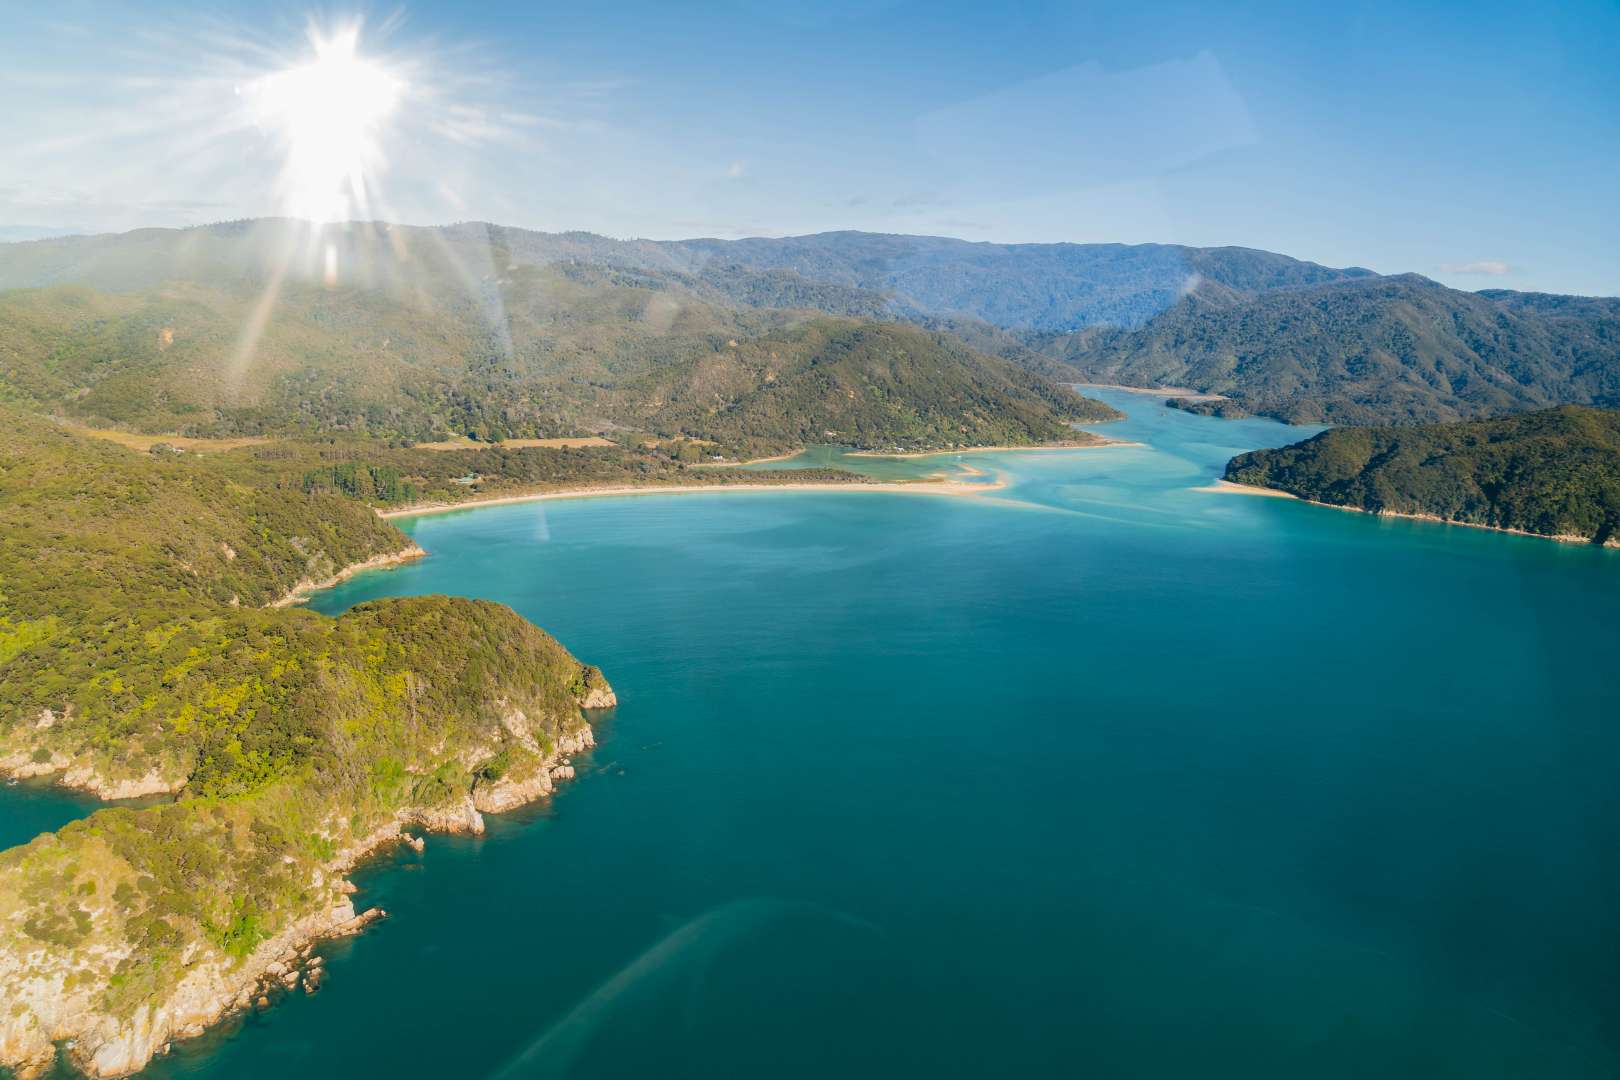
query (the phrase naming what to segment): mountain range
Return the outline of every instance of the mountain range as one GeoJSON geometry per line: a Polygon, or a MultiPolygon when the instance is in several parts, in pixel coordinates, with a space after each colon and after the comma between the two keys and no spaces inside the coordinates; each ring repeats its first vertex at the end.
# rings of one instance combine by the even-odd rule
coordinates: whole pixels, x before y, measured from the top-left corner
{"type": "Polygon", "coordinates": [[[1332,268],[1260,250],[1151,244],[985,244],[945,238],[843,232],[776,239],[614,240],[585,232],[544,233],[479,223],[430,228],[367,224],[312,234],[300,223],[269,220],[0,245],[0,339],[9,393],[96,422],[236,433],[279,423],[422,438],[444,430],[542,435],[641,429],[657,434],[776,446],[821,431],[823,439],[918,447],[1048,436],[1067,420],[1107,415],[1051,390],[1061,380],[1183,387],[1225,398],[1202,409],[1345,425],[1457,420],[1564,404],[1620,404],[1620,299],[1452,289],[1417,275],[1332,268]],[[812,375],[822,349],[847,340],[884,340],[891,360],[886,374],[862,383],[859,408],[833,407],[832,384],[812,375]],[[232,372],[234,336],[270,291],[285,316],[270,321],[250,369],[232,372]],[[143,333],[156,342],[170,317],[186,363],[127,355],[143,333]],[[1007,424],[943,424],[939,409],[963,409],[970,415],[1023,415],[1007,424]],[[760,423],[813,400],[821,406],[811,427],[760,423]],[[930,403],[908,400],[909,386],[926,387],[930,403]],[[870,416],[887,410],[896,418],[874,427],[870,416]]]}

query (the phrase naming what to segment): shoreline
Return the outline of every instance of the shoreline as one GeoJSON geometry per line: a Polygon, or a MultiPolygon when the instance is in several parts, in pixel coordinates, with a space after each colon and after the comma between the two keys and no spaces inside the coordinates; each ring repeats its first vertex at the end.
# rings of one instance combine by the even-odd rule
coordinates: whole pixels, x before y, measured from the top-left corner
{"type": "Polygon", "coordinates": [[[1189,490],[1204,492],[1231,494],[1255,497],[1283,498],[1304,501],[1286,491],[1238,483],[1219,478],[1206,485],[1195,487],[1189,490]]]}
{"type": "Polygon", "coordinates": [[[1331,503],[1305,498],[1286,491],[1239,483],[1218,479],[1212,484],[1191,490],[1253,496],[1286,498],[1313,506],[1368,515],[1378,518],[1392,518],[1455,526],[1516,536],[1592,547],[1620,549],[1620,538],[1612,537],[1601,544],[1595,543],[1592,538],[1573,534],[1553,534],[1539,533],[1511,527],[1495,526],[1446,518],[1434,514],[1405,512],[1389,510],[1371,510],[1361,507],[1331,503]]]}
{"type": "Polygon", "coordinates": [[[48,1027],[8,1031],[0,1017],[1,1065],[20,1077],[43,1076],[55,1061],[65,1041],[69,1061],[85,1076],[105,1080],[132,1075],[171,1051],[173,1043],[197,1038],[232,1016],[265,1012],[300,990],[316,994],[325,977],[325,957],[313,950],[324,941],[356,935],[388,914],[380,905],[356,911],[351,873],[392,845],[405,844],[421,853],[425,840],[409,832],[478,836],[485,832],[484,814],[502,814],[555,796],[561,784],[576,778],[575,758],[596,746],[591,712],[618,704],[611,689],[599,690],[579,701],[582,725],[561,735],[530,777],[520,781],[504,779],[486,787],[476,785],[460,797],[441,804],[399,807],[317,865],[313,881],[317,899],[238,962],[216,957],[199,960],[163,999],[132,1018],[107,1014],[77,990],[37,978],[16,988],[34,993],[34,1017],[41,1015],[40,1000],[50,1003],[52,994],[63,1009],[43,1011],[52,1021],[48,1027]]]}
{"type": "Polygon", "coordinates": [[[1158,387],[1154,388],[1102,383],[1072,383],[1076,388],[1109,390],[1156,396],[1160,396],[1202,401],[1213,400],[1228,400],[1225,395],[1200,392],[1186,387],[1158,387]]]}
{"type": "Polygon", "coordinates": [[[818,482],[619,486],[553,490],[452,503],[430,504],[377,512],[380,517],[388,520],[445,513],[461,510],[531,502],[644,495],[745,492],[900,493],[957,497],[972,496],[1002,488],[1006,482],[998,480],[988,483],[965,483],[949,480],[920,480],[903,482],[818,482]]]}
{"type": "Polygon", "coordinates": [[[381,554],[344,567],[322,581],[312,581],[307,579],[296,584],[285,594],[267,606],[274,608],[283,608],[300,604],[316,593],[332,587],[365,570],[390,568],[425,557],[428,552],[411,541],[405,548],[395,552],[381,554]]]}

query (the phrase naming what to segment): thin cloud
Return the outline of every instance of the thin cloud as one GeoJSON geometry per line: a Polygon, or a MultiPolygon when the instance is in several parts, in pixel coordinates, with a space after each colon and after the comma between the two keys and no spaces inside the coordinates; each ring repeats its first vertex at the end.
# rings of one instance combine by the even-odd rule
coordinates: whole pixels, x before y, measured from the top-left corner
{"type": "Polygon", "coordinates": [[[1469,262],[1442,264],[1440,268],[1442,272],[1467,275],[1484,275],[1499,276],[1509,274],[1513,270],[1507,262],[1499,260],[1478,260],[1469,262]]]}
{"type": "Polygon", "coordinates": [[[1013,84],[921,116],[915,125],[919,144],[937,160],[936,177],[967,189],[957,197],[1026,198],[1159,177],[1217,154],[1261,141],[1245,100],[1214,53],[1204,51],[1189,57],[1114,72],[1095,62],[1082,63],[1013,84]]]}

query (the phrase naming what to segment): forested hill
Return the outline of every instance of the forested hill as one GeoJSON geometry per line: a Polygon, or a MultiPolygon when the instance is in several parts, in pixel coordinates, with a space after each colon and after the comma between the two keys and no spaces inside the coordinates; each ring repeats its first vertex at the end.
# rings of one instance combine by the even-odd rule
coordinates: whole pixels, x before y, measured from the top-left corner
{"type": "MultiPolygon", "coordinates": [[[[1236,247],[1200,248],[1169,244],[993,244],[948,238],[843,231],[796,237],[735,240],[622,241],[583,232],[547,233],[480,223],[444,227],[354,226],[331,238],[340,267],[383,264],[369,249],[380,235],[412,252],[413,258],[454,265],[463,277],[497,276],[516,266],[591,265],[679,275],[720,295],[750,306],[808,308],[835,314],[900,316],[917,321],[966,318],[1021,332],[1065,332],[1095,325],[1138,327],[1198,284],[1234,297],[1372,275],[1362,268],[1335,269],[1260,250],[1236,247]]],[[[261,279],[265,264],[290,252],[319,274],[325,251],[303,244],[293,223],[266,219],[186,229],[147,229],[121,235],[61,238],[0,247],[0,290],[73,282],[113,291],[136,290],[172,280],[244,276],[261,279]]]]}
{"type": "Polygon", "coordinates": [[[1489,420],[1394,428],[1335,428],[1293,446],[1243,454],[1230,461],[1225,476],[1230,481],[1279,489],[1306,499],[1370,511],[1428,515],[1446,520],[1605,543],[1620,541],[1620,411],[1568,406],[1489,420]]]}
{"type": "Polygon", "coordinates": [[[737,268],[712,276],[568,261],[531,265],[508,249],[459,245],[436,230],[377,230],[333,233],[328,280],[325,243],[306,249],[271,223],[176,232],[161,231],[0,248],[0,265],[61,283],[0,293],[0,400],[93,425],[200,436],[356,435],[423,442],[466,433],[486,441],[604,434],[622,440],[686,438],[718,444],[721,456],[790,449],[809,437],[870,448],[928,449],[1077,438],[1068,421],[1107,419],[1117,414],[1052,381],[935,331],[861,316],[865,293],[737,268]],[[265,297],[272,301],[267,322],[254,319],[265,297]],[[822,308],[855,313],[830,318],[822,308]]]}
{"type": "Polygon", "coordinates": [[[1260,250],[1236,247],[1200,248],[1169,244],[1013,244],[979,243],[944,237],[835,232],[800,237],[681,241],[665,245],[692,266],[732,265],[791,272],[807,279],[884,293],[907,317],[972,317],[1002,328],[1037,332],[1068,331],[1094,325],[1132,327],[1142,325],[1200,281],[1234,295],[1253,295],[1270,290],[1371,275],[1361,268],[1335,269],[1260,250]]]}
{"type": "Polygon", "coordinates": [[[291,487],[253,485],[250,474],[188,456],[145,454],[59,432],[48,422],[0,408],[0,770],[9,775],[54,774],[107,795],[177,792],[178,801],[145,809],[111,808],[0,855],[0,1067],[44,1070],[65,1040],[75,1062],[105,1076],[133,1071],[192,1020],[231,1004],[288,948],[339,925],[346,900],[340,875],[359,846],[407,821],[472,823],[471,807],[500,785],[522,782],[547,791],[555,749],[585,738],[581,703],[607,701],[606,683],[549,636],[498,604],[441,597],[380,601],[331,619],[305,610],[262,608],[302,579],[328,574],[346,562],[406,550],[409,541],[359,502],[291,487]]]}
{"type": "Polygon", "coordinates": [[[1415,274],[1271,291],[1239,302],[1198,289],[1136,331],[1085,333],[1049,343],[1051,355],[1083,371],[1090,381],[1186,386],[1232,398],[1228,405],[1294,422],[1361,424],[1449,421],[1562,404],[1620,405],[1620,299],[1552,296],[1501,291],[1468,293],[1450,289],[1415,274]]]}
{"type": "Polygon", "coordinates": [[[1069,422],[1107,420],[1118,415],[1114,410],[1004,360],[980,354],[948,336],[898,324],[876,324],[824,318],[660,366],[623,386],[615,414],[631,418],[644,413],[646,424],[702,433],[725,445],[767,449],[770,443],[754,433],[766,433],[777,442],[799,445],[821,442],[907,451],[943,446],[1010,445],[1089,441],[1095,437],[1073,429],[1069,422]]]}
{"type": "MultiPolygon", "coordinates": [[[[678,370],[715,370],[760,348],[785,362],[777,378],[797,379],[819,359],[804,350],[807,323],[830,314],[860,327],[910,323],[932,333],[907,339],[914,369],[933,372],[930,393],[963,367],[939,349],[940,333],[968,346],[974,363],[1002,358],[1050,380],[1184,386],[1228,396],[1222,414],[1259,413],[1294,421],[1366,424],[1450,421],[1556,405],[1620,403],[1620,299],[1450,289],[1417,275],[1381,276],[1359,268],[1335,269],[1256,249],[1104,244],[1007,245],[851,232],[753,240],[621,241],[585,233],[542,233],[478,223],[432,228],[353,224],[313,235],[300,223],[269,220],[0,245],[1,288],[0,331],[0,394],[89,420],[190,432],[349,431],[422,439],[450,430],[545,437],[641,426],[656,437],[735,438],[740,399],[730,392],[661,412],[665,397],[631,398],[631,387],[678,388],[678,370]],[[280,282],[274,318],[246,364],[240,328],[274,282],[280,282]]],[[[877,372],[860,413],[899,406],[872,445],[950,445],[953,435],[912,421],[929,410],[902,382],[882,396],[877,372]]],[[[760,427],[768,412],[752,412],[749,445],[780,444],[796,436],[786,427],[760,427]]],[[[738,389],[750,381],[746,364],[709,383],[738,389]]],[[[1028,411],[996,396],[982,403],[1001,418],[1028,411]]],[[[985,378],[952,386],[948,398],[981,393],[985,378]]],[[[813,381],[791,396],[808,402],[813,381]]],[[[1061,409],[1029,429],[1065,418],[1061,409]]]]}

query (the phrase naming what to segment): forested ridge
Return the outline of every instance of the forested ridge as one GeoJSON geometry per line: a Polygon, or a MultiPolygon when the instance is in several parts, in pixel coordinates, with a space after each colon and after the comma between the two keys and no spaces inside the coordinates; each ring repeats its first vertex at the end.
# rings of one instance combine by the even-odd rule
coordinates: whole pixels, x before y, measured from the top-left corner
{"type": "MultiPolygon", "coordinates": [[[[1620,369],[1620,300],[1492,290],[1464,293],[1414,274],[1381,275],[1358,267],[1334,268],[1254,249],[1112,244],[1002,244],[850,232],[748,240],[620,241],[585,233],[542,233],[475,222],[435,229],[355,223],[324,237],[338,268],[335,287],[324,282],[321,250],[302,243],[296,223],[269,220],[0,245],[0,289],[23,290],[0,306],[0,341],[40,342],[32,308],[43,310],[47,338],[74,324],[66,339],[47,341],[48,372],[30,360],[11,375],[0,343],[0,392],[25,395],[55,412],[152,431],[222,434],[336,430],[424,440],[448,431],[542,437],[641,425],[660,438],[724,429],[738,401],[724,394],[666,413],[628,387],[671,377],[665,366],[718,368],[760,346],[786,360],[814,361],[794,328],[829,315],[863,328],[892,323],[945,333],[981,358],[1004,360],[1052,380],[1181,386],[1226,395],[1225,415],[1253,412],[1294,421],[1370,424],[1450,421],[1563,404],[1614,405],[1620,369]],[[247,311],[268,286],[274,266],[289,267],[279,300],[289,325],[270,325],[257,365],[242,367],[229,385],[210,385],[247,311]],[[151,356],[166,325],[186,363],[151,356]],[[123,359],[109,363],[103,339],[120,333],[123,359]],[[212,324],[229,327],[228,340],[208,341],[212,324]],[[76,324],[62,312],[76,304],[87,314],[76,324]]],[[[925,335],[907,342],[920,370],[936,367],[936,348],[925,335]]],[[[787,433],[760,427],[749,438],[781,441],[787,433]]],[[[746,362],[729,375],[742,385],[746,362]]]]}
{"type": "MultiPolygon", "coordinates": [[[[1069,439],[1068,421],[1111,418],[1114,412],[1013,361],[1035,355],[1013,342],[987,342],[996,356],[945,334],[895,321],[879,301],[773,270],[710,268],[700,273],[570,261],[528,265],[504,248],[448,255],[436,244],[402,258],[385,231],[347,237],[334,283],[299,261],[273,287],[262,241],[222,228],[190,236],[189,258],[163,248],[137,264],[122,259],[156,241],[134,234],[102,244],[97,261],[35,274],[47,284],[0,293],[0,400],[87,424],[193,436],[355,436],[400,441],[432,441],[459,434],[486,440],[580,436],[692,438],[718,443],[731,455],[791,449],[809,437],[865,447],[931,448],[1069,439]],[[273,289],[273,316],[254,333],[254,313],[273,289]]],[[[30,245],[0,245],[0,278],[29,252],[30,245]]]]}
{"type": "Polygon", "coordinates": [[[1445,520],[1605,543],[1620,540],[1620,410],[1565,407],[1481,421],[1391,428],[1335,428],[1293,446],[1241,454],[1227,465],[1226,480],[1279,489],[1310,500],[1371,511],[1434,516],[1445,520]]]}
{"type": "Polygon", "coordinates": [[[1279,289],[1237,300],[1198,289],[1138,329],[1085,332],[1047,341],[1047,352],[1097,381],[1180,386],[1227,396],[1225,402],[1196,404],[1196,411],[1230,415],[1257,413],[1296,423],[1374,424],[1434,422],[1476,418],[1563,404],[1620,405],[1620,299],[1549,296],[1508,292],[1464,293],[1414,275],[1347,280],[1298,288],[1279,289]]]}

